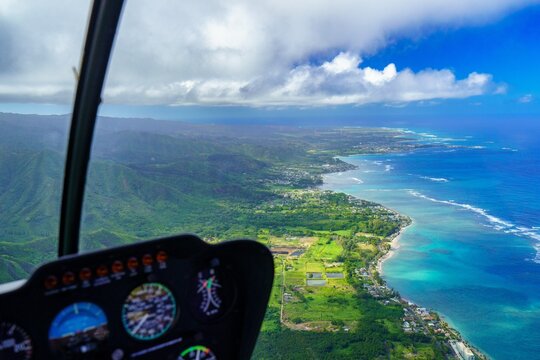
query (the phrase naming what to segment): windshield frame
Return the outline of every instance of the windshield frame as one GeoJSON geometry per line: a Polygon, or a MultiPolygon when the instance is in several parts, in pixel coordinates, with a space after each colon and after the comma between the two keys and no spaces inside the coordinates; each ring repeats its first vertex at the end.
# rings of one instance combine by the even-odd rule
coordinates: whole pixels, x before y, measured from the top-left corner
{"type": "Polygon", "coordinates": [[[101,102],[101,94],[117,29],[123,6],[125,0],[94,0],[88,26],[85,45],[83,52],[81,68],[78,78],[77,88],[72,116],[65,168],[60,220],[58,251],[58,257],[78,253],[80,227],[86,180],[95,124],[99,106],[101,102]]]}

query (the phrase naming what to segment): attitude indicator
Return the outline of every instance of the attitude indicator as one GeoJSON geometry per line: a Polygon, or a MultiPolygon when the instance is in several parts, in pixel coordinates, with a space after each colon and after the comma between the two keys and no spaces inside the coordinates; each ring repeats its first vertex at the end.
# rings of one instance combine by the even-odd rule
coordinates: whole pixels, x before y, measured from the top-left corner
{"type": "Polygon", "coordinates": [[[109,334],[106,315],[98,305],[88,302],[76,302],[66,307],[58,313],[51,324],[49,332],[49,342],[54,353],[61,353],[74,357],[88,354],[97,354],[105,351],[105,343],[109,334]]]}

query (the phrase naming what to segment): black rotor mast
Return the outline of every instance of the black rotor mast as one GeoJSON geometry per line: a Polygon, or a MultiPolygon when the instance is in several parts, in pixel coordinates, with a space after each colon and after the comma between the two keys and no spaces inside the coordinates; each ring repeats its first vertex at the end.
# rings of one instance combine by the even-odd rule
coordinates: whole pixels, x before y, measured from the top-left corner
{"type": "Polygon", "coordinates": [[[60,219],[58,257],[77,253],[79,248],[79,235],[85,186],[93,136],[98,109],[101,102],[101,93],[116,32],[124,0],[94,0],[88,27],[72,116],[71,125],[66,161],[60,219]]]}

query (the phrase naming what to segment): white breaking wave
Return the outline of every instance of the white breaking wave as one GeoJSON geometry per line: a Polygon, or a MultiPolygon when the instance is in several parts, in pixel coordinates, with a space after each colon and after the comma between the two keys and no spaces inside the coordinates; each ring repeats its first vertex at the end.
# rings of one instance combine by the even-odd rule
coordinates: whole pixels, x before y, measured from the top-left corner
{"type": "Polygon", "coordinates": [[[515,152],[516,152],[519,150],[507,147],[502,147],[504,148],[500,148],[503,150],[515,152]]]}
{"type": "MultiPolygon", "coordinates": [[[[386,172],[390,171],[395,168],[392,165],[384,164],[383,165],[383,161],[373,161],[372,163],[378,166],[382,166],[384,165],[384,171],[386,172]]],[[[385,162],[391,161],[392,160],[386,159],[385,162]]]]}
{"type": "Polygon", "coordinates": [[[388,128],[386,129],[396,130],[406,134],[412,134],[416,135],[425,139],[425,141],[429,141],[436,142],[434,141],[435,139],[437,143],[458,142],[464,142],[473,137],[471,136],[466,136],[463,138],[441,137],[437,135],[425,132],[416,132],[408,129],[402,128],[388,128]]]}
{"type": "Polygon", "coordinates": [[[400,189],[376,189],[372,188],[370,189],[364,189],[363,192],[397,192],[410,191],[414,191],[411,189],[406,189],[408,188],[400,189]]]}
{"type": "Polygon", "coordinates": [[[363,184],[364,182],[364,181],[358,178],[354,177],[350,178],[355,181],[359,184],[363,184]]]}
{"type": "Polygon", "coordinates": [[[435,182],[441,182],[445,183],[449,182],[449,180],[445,178],[437,178],[424,176],[420,176],[420,178],[428,180],[435,182]]]}
{"type": "Polygon", "coordinates": [[[409,190],[408,193],[413,196],[434,202],[459,207],[473,212],[486,218],[493,229],[507,233],[532,239],[538,242],[537,244],[533,245],[536,251],[536,255],[533,261],[540,264],[540,233],[538,231],[539,227],[532,227],[530,228],[516,225],[510,222],[491,215],[484,209],[472,206],[472,205],[456,202],[452,200],[440,200],[429,197],[415,190],[409,190]]]}
{"type": "Polygon", "coordinates": [[[403,132],[404,133],[412,134],[416,134],[417,133],[411,130],[405,129],[397,129],[403,132]]]}
{"type": "Polygon", "coordinates": [[[504,226],[508,228],[513,228],[516,226],[511,223],[498,218],[487,213],[487,211],[483,209],[479,208],[473,206],[468,204],[458,203],[452,200],[440,200],[429,197],[419,192],[413,190],[408,192],[415,197],[422,198],[433,202],[446,204],[463,208],[472,211],[485,217],[492,223],[498,225],[504,226]]]}
{"type": "Polygon", "coordinates": [[[439,138],[440,141],[445,142],[464,142],[468,140],[466,139],[456,138],[446,137],[444,138],[439,138]]]}

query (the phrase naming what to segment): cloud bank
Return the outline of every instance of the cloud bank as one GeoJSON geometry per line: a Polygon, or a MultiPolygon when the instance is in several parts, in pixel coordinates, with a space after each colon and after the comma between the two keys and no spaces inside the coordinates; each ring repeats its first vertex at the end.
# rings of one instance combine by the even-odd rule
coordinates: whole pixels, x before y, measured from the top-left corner
{"type": "Polygon", "coordinates": [[[458,80],[450,70],[427,70],[415,73],[408,69],[397,72],[395,64],[390,64],[381,70],[359,67],[361,60],[358,56],[348,53],[340,53],[334,59],[319,66],[307,65],[300,65],[285,73],[257,77],[253,80],[243,81],[221,79],[199,80],[189,80],[148,87],[142,86],[136,88],[112,87],[107,90],[108,97],[124,104],[132,99],[145,99],[150,102],[179,105],[186,104],[235,104],[259,106],[316,105],[326,105],[363,104],[380,102],[401,103],[423,100],[445,98],[462,98],[486,93],[495,90],[489,74],[471,73],[466,79],[458,80]]]}
{"type": "MultiPolygon", "coordinates": [[[[398,103],[434,99],[462,98],[499,91],[489,74],[481,73],[481,69],[471,69],[467,78],[459,79],[448,69],[427,69],[415,72],[392,63],[381,69],[362,67],[362,59],[402,37],[420,37],[434,29],[470,25],[481,25],[536,1],[516,0],[448,0],[374,1],[342,0],[335,1],[305,0],[221,1],[129,0],[126,6],[111,65],[104,98],[108,103],[176,105],[188,104],[270,106],[296,105],[303,106],[380,103],[398,103]]],[[[71,103],[75,84],[71,67],[78,64],[89,2],[72,2],[68,0],[45,2],[38,0],[2,0],[0,7],[0,102],[36,102],[71,103]]]]}

